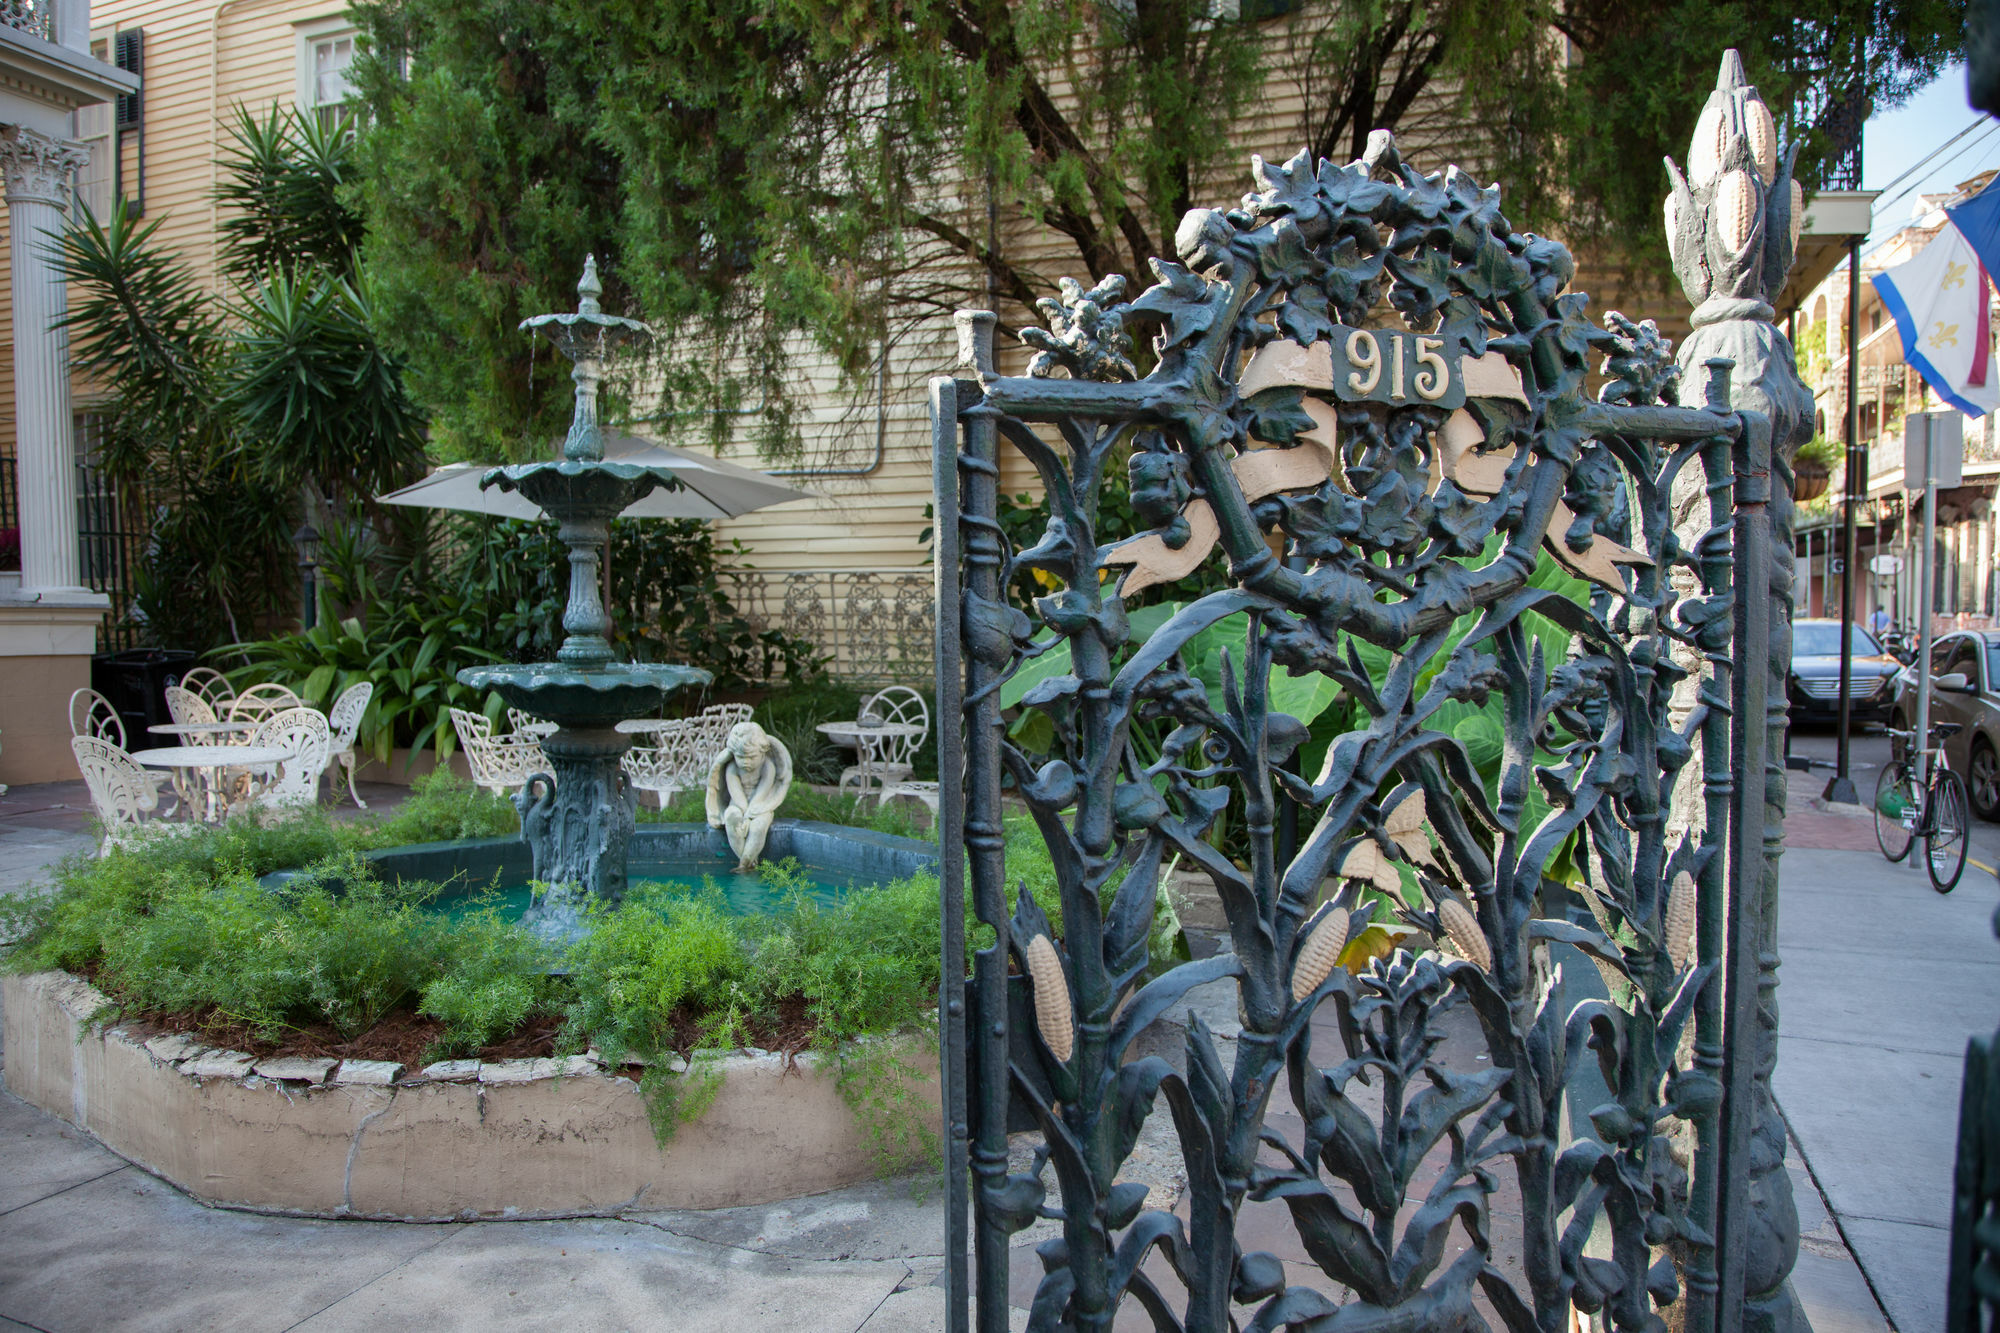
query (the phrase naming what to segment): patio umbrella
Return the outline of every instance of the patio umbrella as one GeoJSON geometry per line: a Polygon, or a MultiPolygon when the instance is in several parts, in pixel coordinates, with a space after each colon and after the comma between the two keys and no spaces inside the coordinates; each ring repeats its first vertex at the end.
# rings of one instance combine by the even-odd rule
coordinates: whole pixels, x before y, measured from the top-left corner
{"type": "MultiPolygon", "coordinates": [[[[775,504],[818,497],[811,491],[793,487],[756,470],[674,448],[642,436],[605,432],[605,461],[670,467],[682,485],[677,489],[656,489],[624,510],[621,517],[718,519],[735,516],[775,504]]],[[[541,511],[520,494],[495,487],[481,490],[480,481],[493,464],[459,463],[439,468],[421,481],[379,497],[380,502],[532,520],[544,517],[541,511]]]]}

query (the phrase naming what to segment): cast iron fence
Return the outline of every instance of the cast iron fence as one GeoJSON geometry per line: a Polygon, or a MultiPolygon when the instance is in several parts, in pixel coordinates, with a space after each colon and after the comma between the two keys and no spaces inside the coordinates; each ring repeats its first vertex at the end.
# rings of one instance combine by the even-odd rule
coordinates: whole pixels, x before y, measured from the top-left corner
{"type": "Polygon", "coordinates": [[[10,454],[0,454],[0,571],[19,570],[19,510],[15,458],[10,454]]]}
{"type": "Polygon", "coordinates": [[[1510,229],[1493,190],[1458,172],[1419,176],[1380,133],[1361,162],[1262,164],[1239,210],[1190,212],[1153,286],[1129,302],[1117,276],[1046,302],[1027,376],[996,373],[991,312],[960,314],[963,379],[934,381],[939,715],[943,774],[943,866],[948,1308],[952,1328],[1009,1326],[1011,1238],[1041,1228],[1030,1329],[1109,1330],[1122,1311],[1159,1330],[1572,1329],[1578,1311],[1618,1330],[1660,1330],[1659,1308],[1681,1302],[1685,1329],[1780,1327],[1796,1233],[1768,1076],[1775,1057],[1775,879],[1785,663],[1788,659],[1789,453],[1810,432],[1811,404],[1764,298],[1790,267],[1794,200],[1769,118],[1731,53],[1671,215],[1676,266],[1698,310],[1678,363],[1651,324],[1588,320],[1563,247],[1510,229]],[[1153,954],[1161,884],[1175,860],[1209,879],[1228,919],[1229,952],[1177,964],[1153,954]],[[1003,446],[1037,468],[1051,507],[1041,539],[1016,549],[997,519],[1003,446]],[[1059,919],[1008,874],[1002,794],[1033,821],[1059,883],[1059,919]],[[1186,1199],[1170,1212],[1124,1172],[1152,1116],[1164,1116],[1186,1172],[1186,1199]],[[1219,983],[1241,1028],[1225,1037],[1190,1013],[1178,1049],[1142,1051],[1142,1033],[1219,983]],[[1252,1208],[1282,1208],[1302,1264],[1243,1244],[1242,1218],[1252,1208]],[[1100,523],[1103,475],[1123,458],[1140,531],[1100,523]],[[1473,1015],[1481,1061],[1443,1058],[1444,1025],[1460,1005],[1473,1015]],[[1147,609],[1142,593],[1210,568],[1214,592],[1147,609]],[[1373,926],[1435,947],[1380,954],[1373,926]],[[1602,1101],[1566,1107],[1591,1065],[1602,1101]],[[1581,389],[1597,356],[1610,383],[1593,403],[1581,389]],[[1679,406],[1683,369],[1699,376],[1702,407],[1679,406]],[[1150,371],[1134,363],[1134,329],[1154,333],[1150,371]],[[1407,326],[1365,326],[1384,296],[1407,326]],[[1030,571],[1047,593],[1013,604],[1030,571]]]}
{"type": "MultiPolygon", "coordinates": [[[[102,423],[92,414],[79,414],[75,420],[77,519],[80,576],[85,586],[108,595],[113,603],[99,631],[100,649],[111,651],[137,646],[140,628],[131,620],[132,588],[147,532],[143,499],[105,479],[93,463],[102,423]]],[[[20,514],[16,457],[0,454],[0,569],[19,570],[20,514]]]]}

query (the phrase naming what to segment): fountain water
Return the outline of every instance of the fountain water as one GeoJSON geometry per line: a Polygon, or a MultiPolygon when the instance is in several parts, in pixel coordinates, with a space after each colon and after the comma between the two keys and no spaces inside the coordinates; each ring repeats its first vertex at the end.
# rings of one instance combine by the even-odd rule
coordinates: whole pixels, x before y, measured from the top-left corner
{"type": "Polygon", "coordinates": [[[599,593],[599,562],[611,519],[655,489],[675,489],[683,485],[669,467],[605,460],[597,406],[599,388],[611,358],[625,344],[642,345],[652,334],[645,324],[603,313],[594,257],[586,260],[576,312],[536,316],[522,322],[521,329],[541,334],[574,363],[575,407],[560,459],[493,468],[482,477],[481,487],[516,491],[558,522],[558,538],[567,546],[571,578],[563,625],[566,635],[554,662],[470,668],[457,674],[465,686],[496,691],[512,705],[558,725],[541,743],[553,773],[533,776],[515,800],[532,854],[534,877],[552,887],[523,920],[547,938],[570,938],[579,933],[588,896],[615,906],[625,891],[628,850],[635,828],[635,794],[619,762],[631,741],[615,727],[625,719],[658,715],[666,698],[681,687],[709,683],[710,673],[687,665],[630,663],[617,660],[609,640],[610,619],[599,593]]]}

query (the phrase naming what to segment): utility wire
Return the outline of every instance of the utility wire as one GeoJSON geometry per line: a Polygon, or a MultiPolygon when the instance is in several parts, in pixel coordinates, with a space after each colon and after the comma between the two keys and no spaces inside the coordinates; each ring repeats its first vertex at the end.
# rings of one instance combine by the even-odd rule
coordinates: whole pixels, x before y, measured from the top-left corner
{"type": "Polygon", "coordinates": [[[1974,149],[1990,145],[1994,139],[1995,131],[2000,131],[2000,121],[1988,122],[1988,128],[1985,134],[1966,144],[1950,157],[1939,163],[1924,178],[1920,179],[1893,196],[1885,194],[1879,197],[1872,207],[1871,212],[1883,209],[1918,191],[1931,174],[1941,171],[1974,149]]]}
{"type": "Polygon", "coordinates": [[[1884,194],[1923,168],[1928,162],[1977,129],[1983,124],[1994,124],[1986,116],[1980,115],[1950,139],[1933,150],[1894,179],[1882,186],[1881,189],[1884,194]]]}

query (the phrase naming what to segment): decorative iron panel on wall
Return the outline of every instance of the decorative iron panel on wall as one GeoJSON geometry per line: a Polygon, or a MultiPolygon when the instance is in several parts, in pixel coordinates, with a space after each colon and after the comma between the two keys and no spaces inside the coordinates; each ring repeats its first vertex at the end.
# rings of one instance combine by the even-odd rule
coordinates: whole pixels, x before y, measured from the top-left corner
{"type": "Polygon", "coordinates": [[[1711,241],[1692,292],[1701,407],[1683,406],[1682,368],[1651,324],[1589,319],[1564,248],[1509,227],[1496,188],[1407,168],[1385,133],[1356,164],[1254,162],[1255,189],[1236,210],[1188,213],[1151,287],[1130,300],[1119,276],[1045,300],[1026,376],[995,371],[992,313],[960,314],[962,379],[933,382],[938,526],[939,711],[941,726],[942,822],[945,858],[944,1025],[951,1326],[1008,1327],[1010,1237],[1042,1228],[1030,1329],[1106,1330],[1123,1311],[1156,1329],[1570,1330],[1579,1311],[1616,1330],[1762,1327],[1789,1262],[1790,1197],[1773,1194],[1761,1085],[1769,1073],[1765,798],[1770,736],[1773,582],[1773,442],[1783,483],[1801,422],[1732,407],[1732,355],[1751,366],[1750,405],[1790,401],[1764,380],[1781,343],[1762,298],[1789,270],[1797,204],[1769,119],[1730,57],[1678,198],[1677,247],[1711,241]],[[1227,916],[1230,952],[1176,963],[1151,950],[1162,881],[1174,861],[1207,877],[1227,916]],[[997,516],[1000,450],[1016,449],[1040,474],[1051,516],[1033,546],[1011,546],[997,516]],[[1153,1114],[1167,1115],[1186,1173],[1186,1197],[1170,1212],[1122,1173],[1153,1114]],[[1044,841],[1060,889],[1059,919],[1007,873],[1002,794],[1044,841]],[[1233,988],[1240,1030],[1227,1042],[1190,1014],[1179,1052],[1140,1051],[1142,1033],[1218,981],[1233,988]],[[1293,1258],[1238,1243],[1247,1208],[1288,1210],[1293,1258]],[[1227,573],[1196,600],[1147,608],[1145,591],[1213,565],[1227,573]],[[1438,1046],[1454,1009],[1473,1014],[1482,1059],[1446,1061],[1438,1046]],[[1140,531],[1100,522],[1107,473],[1122,465],[1140,531]],[[1589,1062],[1609,1097],[1571,1124],[1564,1094],[1589,1062]],[[1556,950],[1598,973],[1585,999],[1550,960],[1556,950]],[[1410,947],[1368,957],[1376,926],[1401,933],[1410,947]],[[1314,1015],[1325,1008],[1340,1049],[1314,1049],[1314,1015]],[[1594,402],[1582,390],[1595,358],[1611,381],[1594,402]],[[1385,299],[1402,326],[1370,325],[1385,299]],[[1023,573],[1045,592],[1018,605],[1023,573]]]}
{"type": "Polygon", "coordinates": [[[826,671],[833,679],[857,685],[927,682],[931,677],[935,627],[931,602],[933,579],[931,570],[825,571],[771,571],[737,567],[722,576],[734,605],[760,630],[774,628],[811,642],[827,658],[826,671]]]}

